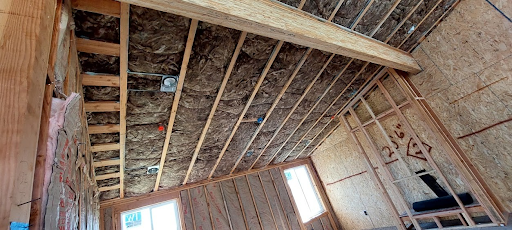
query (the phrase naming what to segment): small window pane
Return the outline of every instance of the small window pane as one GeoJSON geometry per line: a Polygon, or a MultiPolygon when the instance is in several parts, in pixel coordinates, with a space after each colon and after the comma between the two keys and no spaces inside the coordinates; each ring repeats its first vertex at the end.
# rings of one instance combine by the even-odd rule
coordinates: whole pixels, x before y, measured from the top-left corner
{"type": "Polygon", "coordinates": [[[322,204],[314,185],[308,170],[305,165],[291,168],[284,171],[289,186],[298,209],[301,217],[304,223],[323,213],[325,210],[322,204]]]}
{"type": "Polygon", "coordinates": [[[176,200],[173,200],[168,202],[162,203],[139,209],[133,210],[128,211],[121,214],[122,230],[180,230],[180,220],[178,210],[178,206],[176,200]]]}

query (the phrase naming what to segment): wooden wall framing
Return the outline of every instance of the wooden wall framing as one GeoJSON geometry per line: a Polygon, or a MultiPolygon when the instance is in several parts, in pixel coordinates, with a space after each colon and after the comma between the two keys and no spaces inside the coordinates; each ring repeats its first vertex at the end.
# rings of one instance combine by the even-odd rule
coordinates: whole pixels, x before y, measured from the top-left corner
{"type": "Polygon", "coordinates": [[[299,229],[332,230],[339,229],[339,225],[334,217],[329,201],[309,158],[292,162],[235,174],[214,179],[208,182],[192,183],[184,185],[182,187],[170,190],[163,190],[143,196],[104,202],[101,206],[101,229],[110,229],[119,230],[121,226],[120,216],[122,212],[162,202],[173,199],[177,199],[180,209],[180,214],[182,229],[186,230],[207,229],[230,229],[234,230],[243,229],[299,229]],[[302,222],[283,173],[284,169],[306,164],[308,168],[316,186],[326,211],[319,216],[305,223],[302,222]]]}

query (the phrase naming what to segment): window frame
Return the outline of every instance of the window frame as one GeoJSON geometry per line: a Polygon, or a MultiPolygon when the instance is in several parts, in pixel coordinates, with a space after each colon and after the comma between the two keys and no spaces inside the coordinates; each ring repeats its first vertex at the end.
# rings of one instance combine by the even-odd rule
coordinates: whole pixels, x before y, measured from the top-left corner
{"type": "Polygon", "coordinates": [[[331,212],[329,207],[325,202],[326,197],[322,189],[318,188],[319,184],[321,185],[316,173],[316,171],[312,170],[312,166],[310,161],[307,162],[301,161],[298,162],[279,167],[287,190],[290,198],[292,200],[292,204],[297,214],[297,217],[304,226],[317,219],[327,215],[331,212]],[[318,198],[323,209],[323,212],[313,217],[309,220],[305,222],[303,220],[292,192],[291,188],[288,183],[285,175],[285,171],[292,168],[299,167],[304,165],[310,177],[312,185],[313,185],[314,189],[318,196],[318,198]]]}
{"type": "Polygon", "coordinates": [[[173,203],[176,205],[175,209],[178,216],[177,218],[178,222],[177,225],[180,226],[180,230],[186,230],[184,229],[183,228],[182,219],[182,215],[181,211],[180,206],[181,205],[179,201],[180,198],[176,198],[174,199],[167,200],[165,201],[159,202],[149,205],[144,206],[134,209],[132,209],[120,212],[120,215],[119,215],[121,223],[120,228],[122,230],[123,228],[123,214],[128,213],[140,211],[145,209],[149,209],[149,215],[151,219],[150,220],[152,223],[151,225],[153,226],[153,209],[156,208],[173,203]]]}

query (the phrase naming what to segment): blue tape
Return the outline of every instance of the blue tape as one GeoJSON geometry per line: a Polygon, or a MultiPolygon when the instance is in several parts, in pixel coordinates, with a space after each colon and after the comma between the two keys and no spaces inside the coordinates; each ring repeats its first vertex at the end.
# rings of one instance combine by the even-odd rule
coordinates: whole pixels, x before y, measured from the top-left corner
{"type": "Polygon", "coordinates": [[[28,230],[29,228],[29,224],[27,223],[11,222],[10,226],[10,230],[28,230]]]}

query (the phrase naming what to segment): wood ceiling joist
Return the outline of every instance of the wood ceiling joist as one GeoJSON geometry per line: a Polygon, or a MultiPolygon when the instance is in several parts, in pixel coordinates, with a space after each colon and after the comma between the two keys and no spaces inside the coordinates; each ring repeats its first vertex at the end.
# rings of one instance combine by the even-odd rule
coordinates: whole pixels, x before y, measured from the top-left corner
{"type": "Polygon", "coordinates": [[[439,5],[443,0],[438,0],[436,3],[429,12],[425,15],[421,21],[412,28],[412,30],[408,31],[408,33],[405,39],[401,42],[397,48],[400,48],[408,39],[423,23],[434,11],[439,5]]]}
{"type": "Polygon", "coordinates": [[[120,146],[119,143],[104,143],[100,144],[96,144],[91,146],[91,151],[94,152],[107,151],[116,150],[120,150],[120,146]]]}
{"type": "Polygon", "coordinates": [[[350,28],[353,29],[355,28],[355,24],[356,26],[364,16],[374,2],[376,0],[369,0],[367,3],[367,4],[364,8],[358,15],[356,18],[356,19],[352,24],[350,28]]]}
{"type": "Polygon", "coordinates": [[[121,3],[120,28],[120,72],[119,82],[120,86],[120,132],[119,130],[120,136],[120,180],[120,197],[124,199],[124,173],[125,165],[126,143],[126,118],[127,108],[128,86],[128,59],[129,37],[129,25],[130,9],[130,5],[125,3],[121,3]]]}
{"type": "Polygon", "coordinates": [[[120,44],[105,42],[81,38],[77,38],[76,41],[76,45],[77,51],[81,52],[97,54],[100,54],[112,56],[119,56],[120,54],[120,44]]]}
{"type": "Polygon", "coordinates": [[[311,53],[313,49],[309,47],[297,65],[294,71],[279,93],[275,99],[273,103],[265,115],[263,121],[259,124],[257,128],[254,132],[244,148],[239,155],[233,167],[230,172],[231,175],[236,169],[238,165],[242,159],[244,155],[250,147],[256,138],[263,127],[275,108],[286,91],[293,81],[300,70],[302,66],[311,53]]]}
{"type": "Polygon", "coordinates": [[[229,145],[244,117],[251,104],[264,80],[269,70],[277,56],[281,48],[285,41],[278,41],[261,74],[253,90],[253,91],[232,130],[230,135],[227,140],[217,159],[217,160],[208,177],[209,180],[213,175],[220,162],[226,151],[229,145]]]}
{"type": "Polygon", "coordinates": [[[105,125],[89,125],[88,128],[88,133],[90,134],[94,134],[111,133],[116,133],[120,132],[120,125],[116,124],[107,124],[105,125]]]}
{"type": "MultiPolygon", "coordinates": [[[[304,133],[293,147],[287,154],[289,156],[295,149],[305,138],[309,133],[320,121],[334,105],[343,95],[352,85],[357,78],[361,75],[364,70],[369,64],[370,63],[366,62],[361,69],[352,79],[347,85],[340,93],[331,103],[322,113],[317,119],[314,123],[315,124],[311,125],[309,129],[304,133]]],[[[329,121],[327,124],[331,123],[329,121]]]]}
{"type": "Polygon", "coordinates": [[[204,141],[209,128],[221,99],[224,91],[232,72],[247,35],[247,32],[243,31],[241,34],[234,52],[220,87],[218,93],[211,110],[206,123],[202,131],[201,135],[197,144],[190,164],[183,182],[183,185],[187,183],[191,173],[194,165],[196,161],[200,150],[204,141]]]}
{"type": "Polygon", "coordinates": [[[378,31],[384,23],[389,17],[399,4],[402,1],[400,0],[396,0],[394,3],[384,16],[379,22],[372,32],[368,35],[371,37],[373,37],[378,31]]]}
{"type": "Polygon", "coordinates": [[[423,0],[420,0],[409,12],[405,17],[394,29],[386,38],[384,41],[384,43],[388,43],[395,34],[409,18],[419,7],[423,2],[423,0]]]}
{"type": "Polygon", "coordinates": [[[128,3],[192,18],[268,37],[350,57],[414,73],[421,71],[420,67],[409,53],[397,49],[383,43],[321,19],[297,9],[286,6],[280,3],[264,0],[212,0],[208,1],[198,0],[120,0],[128,3]]]}
{"type": "Polygon", "coordinates": [[[119,18],[121,15],[121,5],[119,2],[112,0],[72,0],[72,7],[75,9],[90,12],[106,15],[115,17],[119,18]]]}
{"type": "Polygon", "coordinates": [[[307,118],[314,110],[319,104],[320,102],[330,90],[334,85],[341,77],[343,74],[352,63],[355,59],[351,59],[340,72],[331,82],[328,86],[315,102],[313,105],[303,117],[299,123],[290,134],[286,139],[274,153],[270,159],[266,164],[265,166],[267,166],[272,163],[272,162],[276,157],[278,154],[284,147],[304,122],[307,118]]]}
{"type": "Polygon", "coordinates": [[[115,112],[120,111],[120,103],[116,101],[88,101],[90,102],[85,102],[84,105],[86,112],[115,112]]]}
{"type": "Polygon", "coordinates": [[[113,173],[101,175],[96,175],[95,178],[97,180],[102,180],[114,178],[119,178],[121,174],[118,171],[117,173],[113,173]]]}
{"type": "Polygon", "coordinates": [[[256,158],[249,169],[249,170],[253,168],[258,161],[274,139],[275,139],[288,120],[293,114],[302,101],[306,96],[309,92],[315,83],[319,78],[335,56],[333,53],[322,67],[315,77],[311,82],[306,88],[299,99],[296,102],[290,111],[285,118],[274,132],[271,138],[264,147],[260,153],[256,158]]]}
{"type": "MultiPolygon", "coordinates": [[[[235,171],[238,166],[244,155],[248,150],[256,138],[270,116],[277,105],[300,70],[313,50],[312,48],[308,48],[307,50],[297,65],[294,71],[291,75],[289,79],[285,84],[280,92],[267,112],[262,122],[258,126],[246,145],[244,149],[240,154],[235,163],[229,174],[231,174],[235,171]]],[[[329,23],[338,11],[343,1],[344,0],[340,0],[335,8],[331,14],[329,18],[329,23]]],[[[306,1],[307,0],[302,0],[299,5],[298,9],[302,9],[306,1]]]]}
{"type": "Polygon", "coordinates": [[[113,166],[118,165],[120,164],[120,160],[116,159],[118,160],[107,160],[95,162],[93,162],[93,166],[96,167],[113,166]]]}
{"type": "Polygon", "coordinates": [[[198,19],[192,19],[190,26],[187,40],[184,54],[179,76],[177,87],[174,97],[167,129],[166,136],[163,149],[160,160],[158,173],[153,191],[158,191],[160,183],[164,165],[168,150],[172,132],[173,127],[175,120],[180,99],[183,88],[184,83],[189,61],[191,54],[194,41],[198,25],[198,19]]]}
{"type": "Polygon", "coordinates": [[[120,78],[119,76],[111,75],[99,75],[81,74],[82,81],[82,85],[85,86],[100,86],[119,87],[120,85],[120,78]]]}

